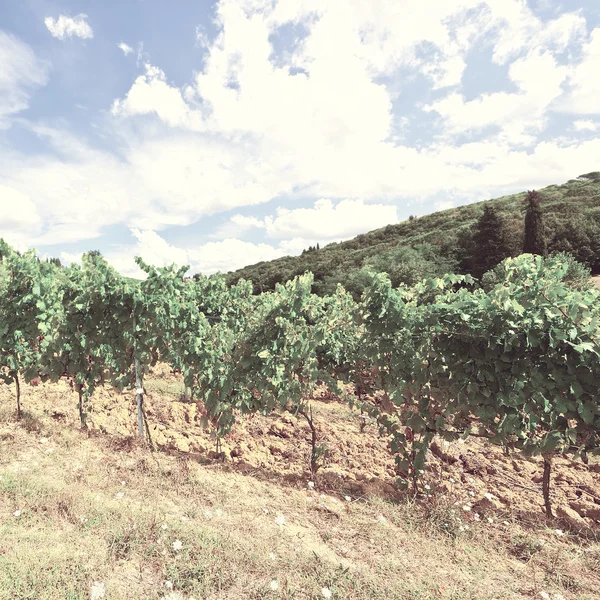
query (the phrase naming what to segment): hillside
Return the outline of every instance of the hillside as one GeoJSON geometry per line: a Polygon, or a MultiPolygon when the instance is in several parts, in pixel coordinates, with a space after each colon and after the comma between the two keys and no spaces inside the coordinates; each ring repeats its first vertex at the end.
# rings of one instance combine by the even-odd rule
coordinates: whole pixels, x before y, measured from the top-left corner
{"type": "Polygon", "coordinates": [[[305,423],[288,414],[242,418],[224,441],[225,461],[214,458],[214,441],[201,428],[195,404],[181,402],[182,381],[161,366],[147,380],[149,421],[159,452],[152,454],[136,445],[134,397],[103,388],[95,401],[88,434],[77,429],[76,395],[64,382],[24,388],[23,398],[26,414],[21,422],[14,421],[12,388],[0,385],[0,600],[200,600],[250,599],[341,600],[505,600],[536,598],[591,600],[600,597],[600,546],[597,539],[600,495],[597,458],[588,465],[558,457],[554,499],[560,518],[549,523],[544,519],[540,487],[541,460],[503,453],[476,440],[434,446],[422,493],[416,498],[402,496],[393,488],[393,459],[371,424],[361,433],[358,413],[331,397],[314,402],[319,434],[331,453],[314,487],[306,470],[309,433],[305,423]]]}
{"type": "MultiPolygon", "coordinates": [[[[449,271],[464,272],[465,254],[470,250],[464,246],[469,230],[483,212],[485,205],[493,205],[506,224],[514,254],[521,253],[526,192],[511,195],[458,207],[411,219],[363,234],[344,242],[330,244],[320,249],[293,257],[289,256],[266,262],[261,262],[227,274],[230,284],[244,278],[253,281],[255,293],[273,289],[275,284],[311,270],[315,275],[314,292],[321,294],[331,293],[338,281],[351,291],[360,291],[360,273],[362,268],[370,266],[376,270],[388,272],[400,263],[405,264],[397,278],[410,284],[416,279],[449,271]]],[[[549,250],[570,251],[594,270],[600,269],[600,242],[595,242],[594,237],[600,238],[600,172],[585,175],[561,185],[552,185],[540,190],[541,205],[545,218],[549,250]]]]}

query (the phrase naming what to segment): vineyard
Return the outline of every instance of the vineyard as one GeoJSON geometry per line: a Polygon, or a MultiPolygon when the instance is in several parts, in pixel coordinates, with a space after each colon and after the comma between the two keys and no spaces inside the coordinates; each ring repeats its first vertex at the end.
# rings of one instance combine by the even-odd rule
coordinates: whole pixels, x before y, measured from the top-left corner
{"type": "MultiPolygon", "coordinates": [[[[386,275],[374,275],[358,303],[340,286],[333,295],[321,297],[311,293],[312,275],[306,274],[261,295],[253,295],[250,281],[228,286],[222,277],[186,279],[186,268],[156,268],[137,260],[147,276],[142,282],[123,278],[99,256],[83,255],[82,264],[64,268],[38,259],[34,252],[18,253],[2,242],[0,249],[0,360],[2,380],[10,387],[15,415],[26,423],[29,396],[38,404],[54,402],[52,394],[35,395],[47,382],[61,385],[61,397],[75,398],[72,409],[82,430],[113,433],[134,417],[140,444],[149,450],[170,450],[220,462],[254,461],[245,433],[253,440],[276,432],[267,454],[289,464],[305,463],[289,476],[300,482],[305,471],[313,484],[342,489],[336,480],[355,480],[354,495],[365,492],[358,483],[370,479],[383,497],[431,499],[434,494],[428,473],[432,466],[457,462],[448,448],[466,442],[479,444],[473,469],[491,474],[518,458],[535,457],[546,517],[553,518],[565,492],[553,489],[553,479],[564,481],[564,468],[575,458],[585,471],[600,449],[600,291],[575,278],[561,255],[545,259],[528,254],[506,260],[480,282],[468,276],[446,276],[394,289],[386,275]],[[355,418],[357,435],[345,452],[335,448],[334,435],[355,418]],[[305,444],[305,451],[292,453],[286,442],[289,437],[305,444]],[[154,398],[172,395],[174,402],[165,407],[154,398]],[[344,412],[343,427],[335,427],[337,410],[344,412]],[[351,446],[362,446],[362,459],[352,455],[351,446]],[[165,431],[164,421],[176,422],[176,431],[165,431]],[[271,415],[281,415],[284,425],[270,422],[271,415]],[[365,477],[364,470],[375,469],[378,477],[365,477]],[[135,413],[128,412],[135,396],[135,413]],[[116,426],[115,415],[124,415],[116,426]]],[[[597,509],[592,501],[577,517],[580,531],[592,532],[597,526],[597,509]]],[[[593,479],[577,481],[586,494],[594,498],[593,479]]],[[[59,419],[68,417],[52,404],[45,411],[59,419]]],[[[448,491],[448,481],[437,486],[448,491]]]]}
{"type": "Polygon", "coordinates": [[[138,437],[152,445],[150,426],[144,410],[144,377],[159,360],[183,375],[186,395],[198,402],[205,424],[214,428],[218,455],[222,436],[228,434],[237,415],[285,410],[305,418],[312,432],[310,470],[315,476],[326,449],[318,444],[318,430],[312,415],[311,400],[317,386],[344,398],[379,426],[380,433],[390,436],[390,447],[396,458],[397,485],[417,492],[429,447],[435,436],[450,441],[475,435],[512,451],[544,456],[544,496],[547,516],[552,516],[550,485],[552,458],[557,454],[571,453],[585,461],[600,449],[600,356],[598,291],[587,285],[570,285],[568,268],[559,256],[547,259],[526,254],[502,263],[483,287],[469,276],[449,276],[394,289],[385,275],[376,276],[358,304],[340,286],[334,296],[320,298],[311,293],[312,276],[307,274],[256,297],[246,281],[228,288],[220,278],[190,280],[184,277],[187,268],[155,268],[137,259],[148,278],[139,282],[125,280],[100,257],[84,256],[82,264],[63,269],[38,260],[33,252],[21,254],[3,244],[0,277],[0,358],[4,382],[14,384],[17,415],[21,416],[21,382],[66,378],[77,392],[80,421],[83,428],[97,388],[104,385],[136,389],[138,437]]]}

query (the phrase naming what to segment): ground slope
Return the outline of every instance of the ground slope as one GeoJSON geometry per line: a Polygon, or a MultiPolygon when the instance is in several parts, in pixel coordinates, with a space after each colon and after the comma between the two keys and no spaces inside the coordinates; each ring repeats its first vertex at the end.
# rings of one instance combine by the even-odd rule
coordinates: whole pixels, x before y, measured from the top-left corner
{"type": "MultiPolygon", "coordinates": [[[[383,255],[398,246],[412,246],[425,243],[444,248],[440,251],[444,255],[452,252],[456,245],[456,239],[460,232],[470,227],[481,215],[486,204],[493,205],[506,223],[522,228],[524,218],[526,191],[519,193],[457,207],[404,221],[362,234],[343,242],[329,244],[314,252],[307,252],[299,256],[288,256],[247,266],[227,274],[227,280],[232,283],[242,279],[252,280],[256,293],[274,288],[275,283],[288,280],[309,270],[315,274],[315,292],[331,294],[335,281],[346,278],[359,269],[368,261],[383,255]]],[[[542,209],[551,231],[558,223],[577,215],[584,215],[588,218],[598,220],[600,216],[600,171],[559,185],[552,185],[539,190],[542,209]]]]}
{"type": "Polygon", "coordinates": [[[27,415],[20,424],[14,420],[12,390],[0,386],[0,599],[88,600],[93,584],[109,599],[317,599],[329,596],[341,599],[462,599],[483,600],[545,597],[590,600],[600,597],[600,530],[600,488],[597,462],[588,467],[565,460],[557,460],[554,502],[562,518],[548,523],[542,518],[538,461],[503,455],[478,443],[435,445],[426,476],[426,486],[418,499],[401,498],[393,488],[393,463],[384,443],[369,424],[361,434],[358,416],[336,400],[316,401],[315,408],[321,439],[331,449],[328,463],[312,488],[306,468],[308,429],[290,414],[242,420],[225,442],[226,462],[212,459],[213,440],[198,424],[195,405],[180,402],[181,382],[161,368],[147,380],[149,416],[154,437],[162,451],[153,454],[135,445],[133,396],[104,390],[97,396],[89,434],[78,430],[74,395],[65,384],[25,387],[22,399],[27,415]]]}

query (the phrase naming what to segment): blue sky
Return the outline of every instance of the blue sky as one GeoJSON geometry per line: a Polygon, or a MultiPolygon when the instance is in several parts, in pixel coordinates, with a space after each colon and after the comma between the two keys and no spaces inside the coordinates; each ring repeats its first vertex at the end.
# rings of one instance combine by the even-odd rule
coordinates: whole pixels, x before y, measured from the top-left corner
{"type": "Polygon", "coordinates": [[[19,248],[37,247],[42,255],[77,261],[84,250],[99,249],[122,272],[136,275],[135,254],[155,264],[186,263],[195,271],[224,271],[300,251],[311,244],[337,241],[408,217],[508,193],[564,181],[600,166],[600,4],[595,0],[427,0],[365,2],[361,0],[179,0],[167,3],[161,0],[0,0],[0,235],[19,248]]]}

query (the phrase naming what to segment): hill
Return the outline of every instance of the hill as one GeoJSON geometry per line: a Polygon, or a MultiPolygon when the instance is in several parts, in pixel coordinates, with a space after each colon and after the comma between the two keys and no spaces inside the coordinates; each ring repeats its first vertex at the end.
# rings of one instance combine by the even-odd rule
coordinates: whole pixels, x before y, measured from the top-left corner
{"type": "MultiPolygon", "coordinates": [[[[349,290],[358,294],[362,291],[365,269],[389,272],[394,283],[404,282],[410,284],[426,276],[436,276],[446,272],[469,272],[469,258],[479,250],[470,244],[471,229],[483,212],[485,206],[493,206],[505,223],[511,256],[519,254],[523,246],[524,217],[526,192],[520,193],[449,209],[381,228],[340,243],[333,243],[317,250],[306,251],[300,256],[287,256],[271,261],[258,263],[227,274],[228,283],[233,283],[246,278],[253,282],[255,293],[273,289],[276,284],[290,279],[307,271],[312,271],[315,276],[314,292],[321,294],[332,293],[337,283],[341,283],[349,290]]],[[[567,251],[572,253],[595,273],[600,273],[600,171],[578,177],[561,185],[551,185],[539,191],[546,227],[547,242],[550,251],[567,251]]]]}
{"type": "Polygon", "coordinates": [[[11,388],[0,385],[0,600],[200,600],[280,599],[331,600],[506,600],[536,598],[592,600],[600,597],[600,545],[595,531],[600,515],[597,458],[585,465],[565,457],[557,458],[555,502],[560,519],[545,521],[540,490],[540,459],[502,455],[502,450],[474,441],[435,444],[420,496],[403,496],[393,489],[393,459],[371,423],[361,428],[358,412],[328,396],[313,403],[321,439],[331,452],[314,486],[307,471],[308,427],[290,414],[243,417],[224,441],[224,463],[211,452],[214,442],[201,426],[195,404],[181,401],[182,379],[159,365],[148,378],[148,412],[154,439],[161,451],[152,454],[135,442],[135,400],[109,388],[99,390],[87,433],[79,429],[75,394],[65,382],[24,388],[25,415],[21,422],[14,420],[11,388]]]}

